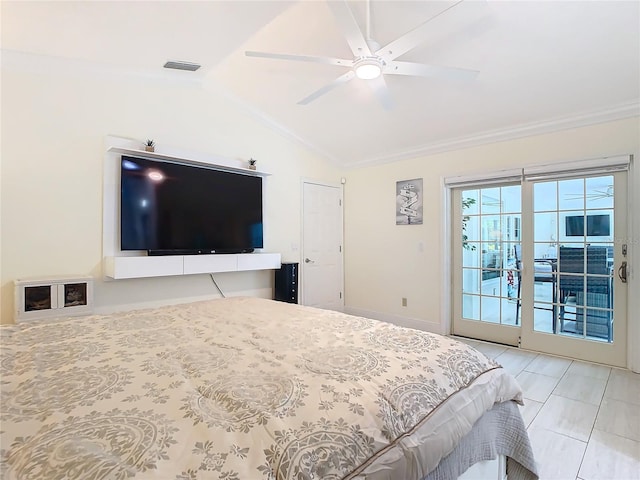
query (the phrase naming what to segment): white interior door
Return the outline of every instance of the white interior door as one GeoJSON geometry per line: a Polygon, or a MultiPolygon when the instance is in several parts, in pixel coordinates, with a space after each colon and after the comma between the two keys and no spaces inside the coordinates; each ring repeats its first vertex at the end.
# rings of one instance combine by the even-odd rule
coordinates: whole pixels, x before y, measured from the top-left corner
{"type": "Polygon", "coordinates": [[[303,181],[303,228],[301,274],[302,304],[322,308],[336,310],[342,310],[344,305],[343,292],[343,254],[342,250],[343,230],[342,187],[339,186],[303,181]]]}

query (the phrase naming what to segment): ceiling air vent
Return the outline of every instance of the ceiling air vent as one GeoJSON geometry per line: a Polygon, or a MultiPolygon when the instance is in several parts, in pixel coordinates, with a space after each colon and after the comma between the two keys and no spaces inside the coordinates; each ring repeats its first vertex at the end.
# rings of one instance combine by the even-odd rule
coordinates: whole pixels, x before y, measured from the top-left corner
{"type": "Polygon", "coordinates": [[[201,65],[193,63],[177,61],[168,61],[164,64],[164,68],[175,69],[179,70],[194,71],[198,70],[201,66],[201,65]]]}

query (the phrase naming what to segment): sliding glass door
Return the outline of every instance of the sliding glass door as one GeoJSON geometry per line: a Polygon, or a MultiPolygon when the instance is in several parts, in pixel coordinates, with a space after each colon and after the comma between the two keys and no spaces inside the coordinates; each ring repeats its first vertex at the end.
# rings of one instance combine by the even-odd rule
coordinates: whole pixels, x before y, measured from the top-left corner
{"type": "MultiPolygon", "coordinates": [[[[526,216],[532,239],[527,263],[532,264],[535,277],[543,267],[548,273],[550,290],[541,297],[534,296],[533,303],[525,296],[522,338],[523,347],[535,350],[619,366],[626,366],[627,287],[624,279],[626,256],[627,179],[625,171],[611,174],[564,178],[547,178],[525,182],[523,193],[529,202],[524,209],[532,213],[526,216]]],[[[529,288],[530,276],[526,276],[524,286],[529,288]]],[[[538,284],[537,278],[533,281],[535,290],[538,284]]]]}
{"type": "Polygon", "coordinates": [[[619,366],[626,365],[626,285],[623,279],[626,259],[627,171],[607,173],[557,174],[523,176],[522,180],[466,186],[452,189],[452,222],[453,334],[523,347],[527,349],[619,366]]]}
{"type": "Polygon", "coordinates": [[[454,279],[459,288],[458,302],[454,302],[455,334],[516,345],[519,337],[518,329],[508,328],[519,324],[518,301],[518,279],[520,275],[515,256],[515,247],[521,243],[521,185],[500,184],[478,188],[467,188],[454,191],[455,216],[459,234],[454,235],[454,279]]]}

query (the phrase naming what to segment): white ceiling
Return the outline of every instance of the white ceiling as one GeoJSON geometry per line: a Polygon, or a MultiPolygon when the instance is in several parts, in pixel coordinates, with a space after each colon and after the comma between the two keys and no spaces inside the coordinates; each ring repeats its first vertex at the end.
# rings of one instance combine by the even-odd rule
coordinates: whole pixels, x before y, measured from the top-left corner
{"type": "MultiPolygon", "coordinates": [[[[354,166],[382,162],[640,114],[640,1],[482,1],[466,0],[430,21],[423,43],[399,58],[406,61],[479,70],[474,81],[388,75],[384,77],[395,106],[391,111],[382,107],[365,80],[354,79],[302,107],[297,102],[349,70],[339,66],[246,57],[245,50],[351,59],[353,55],[327,3],[323,0],[293,1],[128,2],[44,1],[1,1],[3,67],[40,63],[52,69],[56,65],[96,71],[200,83],[205,89],[222,90],[278,130],[307,145],[341,165],[354,166]],[[161,67],[168,59],[199,63],[203,67],[195,73],[169,71],[161,67]]],[[[371,0],[371,37],[383,46],[453,5],[454,1],[421,1],[371,0]]],[[[365,31],[367,1],[348,1],[357,22],[365,31]]]]}

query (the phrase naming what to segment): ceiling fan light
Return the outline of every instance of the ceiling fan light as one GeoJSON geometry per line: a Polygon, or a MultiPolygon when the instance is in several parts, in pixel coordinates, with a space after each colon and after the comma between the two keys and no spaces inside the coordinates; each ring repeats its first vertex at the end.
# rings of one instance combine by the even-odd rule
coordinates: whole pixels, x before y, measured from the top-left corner
{"type": "Polygon", "coordinates": [[[377,78],[382,74],[382,70],[379,64],[373,63],[364,63],[356,67],[355,72],[357,77],[364,80],[369,80],[377,78]]]}

